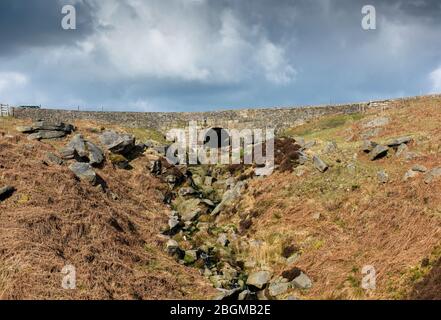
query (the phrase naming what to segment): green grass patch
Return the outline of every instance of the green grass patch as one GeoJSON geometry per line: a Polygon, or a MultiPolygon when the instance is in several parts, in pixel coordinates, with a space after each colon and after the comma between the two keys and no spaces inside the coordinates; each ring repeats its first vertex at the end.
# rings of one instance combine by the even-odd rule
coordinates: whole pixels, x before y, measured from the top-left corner
{"type": "Polygon", "coordinates": [[[160,132],[154,129],[136,128],[125,128],[126,131],[131,134],[134,135],[137,140],[144,142],[148,140],[151,140],[157,142],[161,144],[165,144],[167,142],[163,134],[160,132]]]}

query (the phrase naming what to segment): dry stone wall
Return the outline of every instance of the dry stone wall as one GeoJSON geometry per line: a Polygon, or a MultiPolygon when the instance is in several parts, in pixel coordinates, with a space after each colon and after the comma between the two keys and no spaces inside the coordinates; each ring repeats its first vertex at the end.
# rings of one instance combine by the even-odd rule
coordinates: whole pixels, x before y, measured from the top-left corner
{"type": "Polygon", "coordinates": [[[164,132],[171,128],[182,127],[186,126],[190,121],[197,121],[198,126],[207,127],[217,127],[243,129],[244,128],[274,128],[277,130],[291,126],[311,118],[332,114],[349,114],[363,112],[373,108],[385,108],[392,102],[398,100],[387,100],[383,101],[338,105],[315,107],[299,107],[233,110],[206,112],[107,112],[72,111],[53,109],[34,109],[14,108],[13,111],[15,117],[23,119],[31,119],[35,121],[40,119],[70,123],[79,120],[88,120],[103,123],[117,124],[129,127],[152,128],[164,132]]]}

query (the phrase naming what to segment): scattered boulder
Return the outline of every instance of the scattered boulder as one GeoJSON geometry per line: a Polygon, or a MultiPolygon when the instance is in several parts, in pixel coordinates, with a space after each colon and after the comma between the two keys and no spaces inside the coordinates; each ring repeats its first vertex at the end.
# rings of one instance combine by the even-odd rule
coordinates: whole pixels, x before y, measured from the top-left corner
{"type": "Polygon", "coordinates": [[[52,152],[48,152],[46,155],[46,158],[48,162],[53,163],[58,165],[62,165],[64,163],[62,159],[53,153],[52,152]]]}
{"type": "Polygon", "coordinates": [[[85,140],[81,134],[76,134],[72,139],[60,152],[64,160],[77,158],[80,161],[86,161],[93,165],[97,165],[101,164],[104,160],[104,155],[102,150],[97,146],[91,142],[85,140]]]}
{"type": "Polygon", "coordinates": [[[67,135],[66,134],[64,131],[39,131],[29,135],[27,138],[29,140],[45,140],[62,138],[67,135]]]}
{"type": "Polygon", "coordinates": [[[237,288],[229,290],[219,288],[217,289],[221,292],[212,300],[220,300],[227,301],[232,300],[230,301],[239,300],[244,300],[246,299],[241,299],[239,298],[240,294],[243,294],[239,291],[242,289],[238,288],[237,288]]]}
{"type": "Polygon", "coordinates": [[[376,145],[374,149],[369,153],[369,159],[372,161],[379,159],[387,155],[389,149],[387,147],[380,145],[376,145]]]}
{"type": "Polygon", "coordinates": [[[385,170],[382,170],[377,173],[377,177],[379,181],[379,182],[384,184],[388,182],[389,180],[389,176],[385,170]]]}
{"type": "Polygon", "coordinates": [[[413,166],[411,170],[416,172],[420,172],[423,173],[427,172],[428,169],[425,166],[416,164],[416,165],[413,166]]]}
{"type": "Polygon", "coordinates": [[[401,144],[397,147],[396,156],[399,157],[406,153],[408,150],[409,149],[407,145],[403,143],[404,144],[401,144]]]}
{"type": "Polygon", "coordinates": [[[74,126],[69,124],[66,124],[62,122],[58,123],[52,123],[42,120],[44,121],[38,121],[33,124],[32,127],[35,131],[62,131],[66,133],[70,133],[74,131],[74,126]]]}
{"type": "Polygon", "coordinates": [[[92,165],[97,165],[101,164],[104,160],[104,156],[103,152],[99,147],[92,143],[88,141],[87,140],[86,145],[88,151],[88,155],[89,163],[92,165]]]}
{"type": "Polygon", "coordinates": [[[196,198],[191,198],[193,199],[184,200],[180,202],[177,204],[176,209],[179,213],[181,216],[183,221],[190,221],[194,220],[201,210],[199,207],[201,200],[196,198]]]}
{"type": "Polygon", "coordinates": [[[231,189],[226,191],[223,195],[222,200],[210,214],[215,215],[221,212],[224,208],[233,203],[236,199],[240,197],[242,189],[243,189],[245,185],[245,181],[240,181],[231,189]]]}
{"type": "Polygon", "coordinates": [[[194,263],[197,259],[197,251],[195,250],[187,250],[186,252],[185,250],[184,262],[186,265],[194,263]]]}
{"type": "Polygon", "coordinates": [[[362,146],[362,151],[366,153],[370,153],[378,144],[372,141],[368,140],[364,140],[362,146]]]}
{"type": "Polygon", "coordinates": [[[135,140],[134,136],[127,134],[118,133],[114,131],[105,131],[100,135],[100,139],[101,143],[105,146],[105,148],[113,153],[120,154],[126,154],[130,152],[135,146],[135,140]]]}
{"type": "Polygon", "coordinates": [[[304,148],[305,144],[305,139],[301,137],[295,137],[294,139],[297,144],[302,148],[304,148]]]}
{"type": "Polygon", "coordinates": [[[313,162],[316,169],[323,173],[324,172],[329,168],[327,164],[316,155],[313,158],[313,162]]]}
{"type": "Polygon", "coordinates": [[[426,173],[424,180],[425,183],[428,184],[433,182],[433,181],[441,176],[441,167],[436,167],[438,168],[435,168],[426,173]]]}
{"type": "Polygon", "coordinates": [[[0,188],[0,201],[2,201],[9,197],[15,192],[15,188],[11,186],[7,186],[0,188]]]}
{"type": "Polygon", "coordinates": [[[197,193],[196,190],[195,190],[191,187],[184,187],[179,189],[178,194],[181,196],[193,195],[193,194],[197,193]]]}
{"type": "Polygon", "coordinates": [[[185,253],[179,248],[179,246],[178,242],[172,239],[171,239],[167,241],[166,246],[166,251],[168,254],[172,256],[176,256],[176,258],[183,258],[185,253]]]}
{"type": "Polygon", "coordinates": [[[92,184],[95,184],[97,180],[97,176],[91,165],[87,163],[75,163],[71,165],[70,164],[69,169],[81,180],[83,180],[88,182],[92,184]]]}
{"type": "Polygon", "coordinates": [[[28,139],[33,140],[56,139],[61,138],[74,131],[74,127],[70,124],[58,123],[53,124],[45,121],[39,121],[30,126],[17,126],[16,129],[17,131],[22,133],[29,134],[28,139]]]}
{"type": "Polygon", "coordinates": [[[249,285],[259,289],[263,289],[269,282],[271,278],[272,274],[271,272],[267,271],[261,271],[257,272],[254,272],[249,275],[246,283],[249,285]]]}
{"type": "Polygon", "coordinates": [[[178,213],[174,211],[171,215],[169,219],[168,223],[170,230],[172,230],[176,228],[179,224],[180,223],[180,219],[178,213]]]}
{"type": "Polygon", "coordinates": [[[17,126],[16,129],[18,132],[23,133],[33,133],[35,131],[33,127],[29,126],[17,126]]]}
{"type": "Polygon", "coordinates": [[[310,149],[316,145],[316,141],[312,141],[305,143],[302,148],[303,149],[305,150],[310,149]]]}
{"type": "Polygon", "coordinates": [[[310,278],[304,273],[302,272],[301,274],[292,281],[292,285],[300,289],[308,289],[312,287],[312,282],[310,278]]]}
{"type": "Polygon", "coordinates": [[[281,282],[279,283],[271,283],[268,288],[268,291],[270,295],[274,297],[278,296],[287,292],[289,288],[289,283],[287,282],[281,282]]]}
{"type": "Polygon", "coordinates": [[[325,147],[323,151],[323,153],[328,154],[336,152],[338,149],[337,145],[335,141],[330,141],[332,142],[328,142],[325,147]]]}
{"type": "Polygon", "coordinates": [[[360,137],[363,139],[367,139],[378,136],[382,131],[382,128],[374,128],[363,131],[360,135],[360,137]]]}
{"type": "Polygon", "coordinates": [[[400,137],[389,141],[385,144],[389,147],[397,147],[401,145],[402,144],[407,144],[412,141],[412,138],[408,136],[403,136],[405,137],[400,137]]]}
{"type": "Polygon", "coordinates": [[[240,293],[238,297],[238,300],[242,301],[247,300],[253,300],[253,293],[249,290],[245,290],[241,292],[240,293]]]}
{"type": "Polygon", "coordinates": [[[130,165],[128,159],[121,154],[118,154],[110,153],[108,156],[109,161],[116,167],[120,168],[121,169],[129,169],[130,167],[130,165]]]}
{"type": "Polygon", "coordinates": [[[403,178],[404,181],[406,181],[417,176],[418,174],[419,173],[413,170],[408,170],[405,174],[403,178]]]}
{"type": "Polygon", "coordinates": [[[387,117],[377,117],[363,124],[363,128],[369,128],[382,127],[387,125],[390,123],[390,119],[387,117]]]}

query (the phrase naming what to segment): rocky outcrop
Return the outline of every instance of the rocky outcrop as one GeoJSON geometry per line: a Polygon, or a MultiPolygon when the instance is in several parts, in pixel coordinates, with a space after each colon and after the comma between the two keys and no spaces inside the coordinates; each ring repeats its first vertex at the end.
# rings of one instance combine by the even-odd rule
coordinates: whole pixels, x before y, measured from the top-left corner
{"type": "Polygon", "coordinates": [[[74,131],[74,127],[72,125],[63,123],[62,122],[58,123],[52,123],[45,121],[38,121],[30,126],[20,126],[16,127],[16,130],[21,133],[29,134],[28,137],[29,140],[45,140],[62,138],[68,134],[74,131]]]}
{"type": "Polygon", "coordinates": [[[118,133],[114,131],[106,131],[100,135],[100,142],[104,145],[106,149],[113,153],[120,154],[126,154],[130,152],[135,146],[135,139],[132,135],[126,134],[118,133]]]}
{"type": "Polygon", "coordinates": [[[97,177],[95,172],[90,164],[86,163],[74,163],[69,166],[69,168],[75,175],[75,176],[81,180],[83,180],[92,184],[96,184],[97,180],[97,177]]]}
{"type": "Polygon", "coordinates": [[[78,134],[60,151],[63,159],[76,159],[82,162],[87,162],[91,165],[97,165],[101,164],[104,160],[104,155],[102,150],[98,146],[91,142],[84,139],[82,135],[78,134]]]}

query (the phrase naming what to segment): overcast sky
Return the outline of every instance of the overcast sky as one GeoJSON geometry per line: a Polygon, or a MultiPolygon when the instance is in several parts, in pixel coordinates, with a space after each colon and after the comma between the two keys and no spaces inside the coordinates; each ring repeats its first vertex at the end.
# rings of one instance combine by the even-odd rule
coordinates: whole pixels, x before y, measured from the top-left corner
{"type": "Polygon", "coordinates": [[[0,0],[0,102],[11,104],[35,104],[47,107],[70,108],[79,106],[92,110],[103,107],[107,110],[158,111],[193,111],[253,107],[286,106],[350,102],[441,92],[441,1],[415,0],[401,1],[347,0],[82,0],[0,0]],[[361,28],[361,8],[368,4],[376,6],[377,29],[366,31],[361,28]],[[77,30],[63,30],[61,7],[71,3],[76,7],[77,30]]]}

